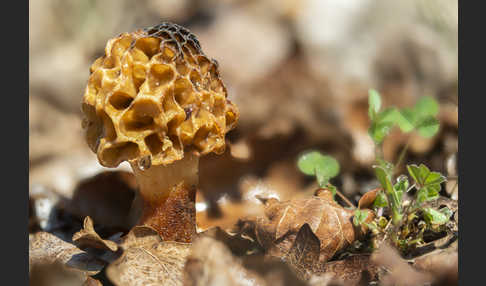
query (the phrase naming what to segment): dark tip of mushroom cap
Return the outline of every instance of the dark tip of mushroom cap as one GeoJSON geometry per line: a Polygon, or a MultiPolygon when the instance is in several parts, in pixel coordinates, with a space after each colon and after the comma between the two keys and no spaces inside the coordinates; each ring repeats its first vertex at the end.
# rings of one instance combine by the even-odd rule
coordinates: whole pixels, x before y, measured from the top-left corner
{"type": "Polygon", "coordinates": [[[192,43],[195,48],[197,49],[198,53],[203,54],[200,44],[196,36],[192,33],[186,28],[177,24],[170,22],[162,22],[161,24],[143,29],[149,36],[161,37],[164,35],[169,35],[171,39],[177,43],[181,46],[187,43],[192,43]]]}

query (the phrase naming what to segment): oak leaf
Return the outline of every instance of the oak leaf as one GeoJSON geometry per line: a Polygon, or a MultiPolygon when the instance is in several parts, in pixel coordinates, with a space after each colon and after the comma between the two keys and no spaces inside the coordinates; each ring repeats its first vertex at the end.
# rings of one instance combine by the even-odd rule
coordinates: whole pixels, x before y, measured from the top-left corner
{"type": "Polygon", "coordinates": [[[280,259],[275,257],[262,255],[260,254],[253,255],[247,255],[242,257],[242,263],[245,268],[257,274],[264,279],[269,286],[304,286],[308,285],[305,281],[296,275],[296,271],[287,263],[280,259]]]}
{"type": "Polygon", "coordinates": [[[29,236],[29,269],[38,264],[51,264],[57,262],[70,268],[73,268],[84,272],[89,275],[96,275],[104,266],[104,262],[80,249],[74,245],[64,241],[50,233],[44,232],[37,232],[36,234],[29,236]]]}
{"type": "Polygon", "coordinates": [[[78,232],[74,234],[72,240],[75,245],[82,249],[89,247],[96,248],[94,249],[108,250],[114,252],[118,250],[118,246],[115,242],[108,240],[103,239],[95,232],[92,219],[88,215],[84,220],[83,225],[83,229],[78,232]]]}
{"type": "Polygon", "coordinates": [[[83,272],[67,266],[59,261],[54,261],[56,262],[45,264],[34,264],[30,270],[29,277],[29,286],[40,286],[63,285],[90,285],[85,283],[91,278],[87,274],[83,272]]]}
{"type": "Polygon", "coordinates": [[[298,276],[306,281],[310,277],[319,260],[320,250],[320,241],[315,235],[310,228],[310,226],[306,223],[301,227],[296,236],[296,238],[292,246],[289,251],[286,255],[284,259],[288,264],[296,270],[298,276]]]}
{"type": "Polygon", "coordinates": [[[255,273],[243,267],[238,259],[232,255],[229,249],[221,242],[208,236],[197,238],[193,244],[184,269],[184,285],[189,285],[193,286],[202,285],[219,285],[238,286],[249,285],[260,286],[269,285],[260,277],[255,273]]]}
{"type": "Polygon", "coordinates": [[[379,268],[374,264],[370,262],[370,255],[366,254],[359,254],[357,255],[352,255],[340,260],[328,262],[322,265],[320,269],[315,272],[320,273],[324,273],[332,278],[332,282],[341,283],[345,285],[368,285],[370,281],[377,280],[379,268]]]}
{"type": "Polygon", "coordinates": [[[458,285],[458,258],[457,241],[452,245],[445,249],[436,249],[435,251],[414,259],[413,267],[420,271],[429,273],[434,276],[434,281],[433,285],[458,285]]]}
{"type": "Polygon", "coordinates": [[[159,234],[153,229],[147,226],[135,226],[124,238],[120,246],[123,250],[123,254],[115,261],[108,266],[106,270],[107,277],[117,286],[155,285],[182,285],[182,273],[185,262],[190,249],[190,244],[168,241],[163,241],[159,234]]]}
{"type": "MultiPolygon", "coordinates": [[[[334,254],[348,246],[363,234],[363,228],[355,228],[352,222],[354,214],[354,210],[344,208],[334,201],[331,191],[322,188],[314,197],[303,199],[297,199],[281,202],[276,199],[271,198],[266,201],[265,212],[266,217],[260,217],[256,219],[255,233],[258,241],[268,252],[272,256],[283,257],[288,253],[292,246],[300,229],[304,224],[308,224],[312,231],[320,241],[320,250],[319,261],[323,262],[327,261],[334,256],[334,254]]],[[[368,221],[373,216],[369,216],[368,221]]]]}
{"type": "Polygon", "coordinates": [[[198,233],[198,237],[210,237],[218,241],[222,242],[225,246],[229,248],[233,254],[238,256],[247,254],[249,252],[259,247],[258,243],[251,238],[241,233],[232,233],[224,230],[219,227],[213,227],[204,231],[205,232],[198,233]]]}
{"type": "Polygon", "coordinates": [[[388,285],[406,286],[410,285],[423,285],[427,283],[431,283],[433,281],[433,277],[428,273],[423,273],[416,270],[411,266],[401,257],[396,249],[385,243],[383,243],[378,250],[374,251],[371,257],[370,261],[380,267],[384,267],[390,272],[381,278],[380,276],[380,284],[387,286],[388,285]]]}
{"type": "Polygon", "coordinates": [[[87,277],[87,278],[83,284],[82,286],[103,286],[103,285],[99,280],[91,278],[92,277],[87,277]]]}

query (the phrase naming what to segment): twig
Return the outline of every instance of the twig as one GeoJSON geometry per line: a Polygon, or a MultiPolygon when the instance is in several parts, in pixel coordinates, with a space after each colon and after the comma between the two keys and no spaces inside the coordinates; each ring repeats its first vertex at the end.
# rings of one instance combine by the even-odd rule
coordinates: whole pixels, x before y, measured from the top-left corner
{"type": "Polygon", "coordinates": [[[343,195],[340,191],[336,189],[336,194],[338,194],[341,199],[345,201],[348,205],[349,206],[353,208],[354,209],[356,209],[356,206],[343,195]]]}
{"type": "Polygon", "coordinates": [[[401,151],[398,159],[395,165],[394,166],[394,172],[396,171],[403,160],[409,147],[410,143],[410,136],[407,140],[406,144],[401,151]]]}
{"type": "Polygon", "coordinates": [[[387,224],[383,230],[384,234],[383,238],[380,243],[380,244],[384,242],[387,239],[388,235],[388,231],[387,231],[389,227],[391,224],[391,219],[390,219],[387,224]]]}
{"type": "Polygon", "coordinates": [[[407,194],[411,189],[415,187],[415,184],[413,184],[413,185],[409,187],[406,191],[407,194]]]}

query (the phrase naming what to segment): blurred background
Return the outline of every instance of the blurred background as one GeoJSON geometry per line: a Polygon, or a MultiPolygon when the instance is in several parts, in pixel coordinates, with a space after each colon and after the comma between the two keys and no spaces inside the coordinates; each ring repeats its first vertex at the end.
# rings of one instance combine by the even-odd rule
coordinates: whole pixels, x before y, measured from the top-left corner
{"type": "MultiPolygon", "coordinates": [[[[250,193],[273,193],[282,199],[312,194],[316,187],[315,182],[298,171],[296,161],[300,153],[309,149],[315,149],[335,157],[341,165],[340,175],[331,181],[349,198],[355,202],[360,195],[378,185],[373,176],[374,146],[368,135],[368,90],[373,87],[382,94],[384,106],[411,107],[420,96],[434,96],[440,104],[440,133],[431,139],[393,131],[384,144],[385,159],[396,161],[402,147],[409,141],[410,145],[405,162],[426,163],[431,169],[456,177],[458,121],[457,109],[458,51],[458,2],[454,0],[403,1],[371,0],[147,0],[31,0],[29,12],[29,77],[29,137],[30,201],[32,229],[59,230],[65,221],[59,218],[53,220],[52,207],[63,200],[62,208],[81,222],[84,216],[90,215],[96,223],[120,227],[132,196],[126,195],[127,205],[100,199],[100,192],[89,196],[90,190],[115,185],[107,176],[101,184],[98,175],[111,170],[101,167],[85,142],[81,129],[80,104],[89,74],[89,66],[103,54],[107,40],[121,33],[156,25],[163,21],[171,21],[187,27],[197,36],[207,56],[217,59],[230,98],[239,107],[241,115],[238,127],[228,135],[228,148],[222,156],[208,156],[201,159],[198,224],[202,229],[214,225],[229,226],[251,210],[241,204],[250,193]]],[[[448,197],[458,198],[458,184],[453,180],[444,191],[448,197]]],[[[123,173],[122,182],[134,187],[133,178],[123,173]]],[[[128,164],[121,164],[118,171],[129,171],[128,164]]]]}

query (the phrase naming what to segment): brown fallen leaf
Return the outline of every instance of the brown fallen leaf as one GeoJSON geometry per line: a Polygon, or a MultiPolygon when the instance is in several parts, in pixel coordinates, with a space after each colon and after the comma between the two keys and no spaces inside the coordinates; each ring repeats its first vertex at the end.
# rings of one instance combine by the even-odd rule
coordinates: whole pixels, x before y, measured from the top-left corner
{"type": "Polygon", "coordinates": [[[146,226],[136,226],[126,236],[120,246],[123,250],[123,254],[115,261],[108,266],[106,270],[106,275],[114,284],[119,286],[154,285],[182,285],[182,273],[187,255],[189,254],[190,244],[167,241],[163,241],[155,230],[146,226]]]}
{"type": "Polygon", "coordinates": [[[187,260],[184,270],[184,285],[226,285],[230,286],[243,285],[253,285],[257,286],[268,285],[263,279],[256,274],[244,268],[241,264],[221,242],[209,237],[201,237],[194,242],[187,260]]]}
{"type": "Polygon", "coordinates": [[[374,189],[365,193],[360,199],[358,203],[358,207],[359,209],[370,208],[373,204],[378,194],[382,189],[381,188],[378,188],[374,189]]]}
{"type": "Polygon", "coordinates": [[[315,235],[310,228],[309,224],[305,223],[300,229],[297,234],[294,242],[288,253],[286,254],[284,259],[290,266],[296,270],[298,276],[306,281],[314,271],[319,260],[320,250],[320,241],[315,235]]]}
{"type": "Polygon", "coordinates": [[[233,254],[238,256],[246,254],[250,251],[254,250],[259,247],[258,243],[251,238],[241,233],[231,234],[225,231],[218,227],[214,227],[198,234],[198,237],[210,237],[221,242],[230,249],[233,254]]]}
{"type": "Polygon", "coordinates": [[[378,250],[373,253],[370,260],[375,264],[381,267],[384,267],[390,272],[381,277],[380,281],[383,285],[410,286],[421,285],[433,282],[433,278],[430,274],[418,272],[403,259],[400,256],[396,249],[385,243],[383,243],[378,250]]]}
{"type": "Polygon", "coordinates": [[[78,247],[82,249],[89,247],[96,248],[94,249],[108,250],[114,252],[118,250],[118,246],[115,242],[108,240],[104,240],[95,232],[92,219],[88,215],[84,220],[83,225],[83,229],[78,232],[74,234],[72,239],[74,244],[78,247]]]}
{"type": "Polygon", "coordinates": [[[260,255],[248,255],[242,257],[242,263],[245,268],[252,271],[256,273],[266,281],[267,285],[276,286],[304,286],[308,284],[303,280],[298,277],[289,264],[275,257],[260,255]]]}
{"type": "Polygon", "coordinates": [[[417,269],[421,271],[431,273],[434,277],[434,281],[433,285],[458,285],[458,258],[457,241],[455,244],[446,249],[438,249],[432,252],[422,256],[415,259],[413,266],[417,269]]]}
{"type": "Polygon", "coordinates": [[[90,278],[84,273],[65,266],[65,265],[58,261],[54,261],[54,262],[46,264],[36,264],[32,266],[29,277],[29,286],[49,286],[54,285],[77,286],[81,285],[90,278]]]}
{"type": "Polygon", "coordinates": [[[88,276],[85,282],[84,282],[82,286],[103,286],[103,285],[99,280],[89,277],[88,276]]]}
{"type": "Polygon", "coordinates": [[[29,237],[29,269],[38,264],[50,264],[57,261],[67,266],[84,272],[89,275],[95,275],[104,267],[105,263],[92,255],[80,249],[74,245],[66,242],[51,234],[46,232],[39,232],[29,237]]]}
{"type": "MultiPolygon", "coordinates": [[[[334,201],[332,197],[332,193],[328,190],[322,189],[313,197],[306,199],[297,199],[284,202],[271,198],[266,201],[266,206],[265,211],[266,217],[257,218],[255,230],[257,241],[267,250],[269,255],[273,256],[282,257],[286,255],[295,241],[296,235],[303,225],[307,223],[312,231],[320,241],[320,252],[319,261],[324,262],[333,257],[336,252],[348,246],[362,234],[362,229],[355,228],[352,222],[354,211],[349,209],[345,209],[334,201]]],[[[372,218],[370,215],[367,220],[372,218]]]]}
{"type": "Polygon", "coordinates": [[[351,286],[352,285],[368,285],[370,281],[376,280],[379,268],[370,261],[370,255],[364,254],[360,254],[349,256],[344,259],[336,261],[328,262],[322,265],[318,272],[327,274],[331,277],[333,282],[339,282],[345,285],[351,286]]]}
{"type": "Polygon", "coordinates": [[[357,285],[363,282],[367,283],[376,277],[378,268],[369,261],[369,255],[353,255],[341,260],[324,263],[319,263],[320,245],[320,241],[313,233],[308,224],[304,224],[299,231],[291,248],[284,259],[293,269],[297,270],[297,275],[302,279],[308,281],[313,277],[315,281],[317,276],[321,276],[323,280],[329,282],[342,283],[345,285],[357,285]]]}

